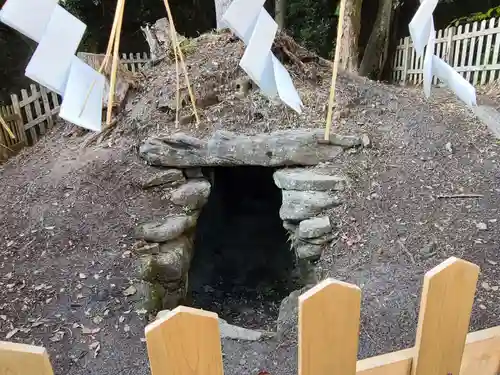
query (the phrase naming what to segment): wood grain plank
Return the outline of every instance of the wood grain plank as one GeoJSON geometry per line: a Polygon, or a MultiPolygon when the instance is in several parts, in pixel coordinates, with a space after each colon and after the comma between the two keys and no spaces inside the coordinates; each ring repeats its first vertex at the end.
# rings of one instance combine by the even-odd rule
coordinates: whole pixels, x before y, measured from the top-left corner
{"type": "Polygon", "coordinates": [[[53,371],[49,359],[47,352],[44,348],[28,345],[5,342],[0,342],[0,374],[17,375],[53,375],[53,371]]]}
{"type": "Polygon", "coordinates": [[[152,375],[223,375],[222,354],[221,348],[218,318],[216,314],[181,306],[173,310],[166,316],[148,325],[145,330],[148,353],[152,375]]]}
{"type": "Polygon", "coordinates": [[[416,352],[412,368],[412,375],[430,375],[459,374],[469,323],[479,271],[479,266],[453,257],[442,263],[430,271],[425,275],[420,307],[419,320],[415,348],[416,352]]]}
{"type": "Polygon", "coordinates": [[[327,279],[299,297],[299,375],[354,375],[356,371],[356,361],[357,357],[360,316],[361,290],[356,286],[332,279],[327,279]]]}

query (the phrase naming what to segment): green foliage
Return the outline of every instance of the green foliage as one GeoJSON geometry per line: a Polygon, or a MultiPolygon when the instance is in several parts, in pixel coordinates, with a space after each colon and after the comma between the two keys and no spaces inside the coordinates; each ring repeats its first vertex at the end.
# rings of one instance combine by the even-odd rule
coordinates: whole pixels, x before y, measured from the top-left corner
{"type": "MultiPolygon", "coordinates": [[[[81,48],[93,52],[103,52],[106,48],[114,17],[117,0],[66,0],[63,4],[69,11],[87,24],[87,31],[81,48]]],[[[151,24],[163,17],[167,17],[163,0],[135,0],[126,2],[122,30],[122,39],[121,52],[138,52],[148,50],[139,27],[147,23],[151,24]]],[[[215,8],[213,0],[171,0],[170,3],[177,30],[185,36],[196,36],[201,32],[207,31],[215,26],[215,8]]]]}
{"type": "Polygon", "coordinates": [[[449,26],[457,26],[461,24],[486,20],[496,17],[500,17],[500,6],[496,6],[483,13],[484,12],[477,12],[467,16],[460,17],[455,19],[450,22],[449,26]]]}
{"type": "Polygon", "coordinates": [[[334,41],[337,26],[339,6],[337,1],[325,0],[288,0],[288,5],[286,21],[287,30],[294,38],[298,42],[305,47],[314,51],[324,57],[328,57],[333,49],[334,41]]]}

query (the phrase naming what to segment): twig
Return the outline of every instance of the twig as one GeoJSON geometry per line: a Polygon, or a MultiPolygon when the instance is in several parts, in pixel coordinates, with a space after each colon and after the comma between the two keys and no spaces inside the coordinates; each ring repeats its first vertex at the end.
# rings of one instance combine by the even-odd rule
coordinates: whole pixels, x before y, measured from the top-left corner
{"type": "Polygon", "coordinates": [[[402,249],[405,253],[410,259],[412,263],[413,264],[414,264],[415,266],[416,262],[413,256],[406,247],[402,241],[398,239],[397,241],[399,245],[400,245],[402,249]]]}
{"type": "Polygon", "coordinates": [[[461,199],[478,198],[482,198],[485,196],[481,194],[454,194],[452,195],[438,195],[437,198],[440,199],[461,199]]]}
{"type": "Polygon", "coordinates": [[[14,150],[5,145],[0,143],[0,146],[12,152],[14,152],[14,150]]]}

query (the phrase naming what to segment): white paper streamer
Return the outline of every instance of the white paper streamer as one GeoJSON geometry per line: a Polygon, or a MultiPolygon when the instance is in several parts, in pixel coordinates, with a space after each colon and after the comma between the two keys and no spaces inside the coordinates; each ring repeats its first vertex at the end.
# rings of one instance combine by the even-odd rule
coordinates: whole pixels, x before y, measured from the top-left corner
{"type": "Polygon", "coordinates": [[[223,21],[248,46],[239,64],[242,68],[260,88],[265,95],[271,98],[279,97],[284,103],[297,112],[301,114],[303,104],[286,69],[270,50],[272,46],[278,27],[276,23],[263,7],[265,0],[234,0],[223,16],[223,21]]]}
{"type": "Polygon", "coordinates": [[[39,43],[26,69],[26,75],[30,78],[53,91],[63,96],[60,112],[59,116],[79,126],[96,131],[101,131],[102,119],[102,101],[105,83],[104,77],[89,66],[78,59],[75,54],[87,26],[58,5],[58,0],[7,0],[0,12],[0,21],[39,43]],[[88,100],[84,111],[80,114],[88,94],[88,100]],[[89,93],[92,84],[94,84],[93,90],[89,93]]]}
{"type": "Polygon", "coordinates": [[[423,70],[423,82],[425,97],[429,97],[431,93],[432,79],[434,75],[447,84],[450,89],[464,102],[469,106],[476,106],[476,91],[474,87],[449,65],[437,56],[434,55],[435,41],[435,31],[433,19],[433,12],[437,6],[438,0],[421,0],[420,6],[409,25],[410,34],[417,54],[420,58],[425,52],[423,70]]]}

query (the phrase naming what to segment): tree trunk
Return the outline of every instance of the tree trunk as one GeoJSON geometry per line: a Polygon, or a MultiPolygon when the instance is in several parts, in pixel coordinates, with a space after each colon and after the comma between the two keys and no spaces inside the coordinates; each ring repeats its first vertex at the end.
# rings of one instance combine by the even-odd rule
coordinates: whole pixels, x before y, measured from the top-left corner
{"type": "Polygon", "coordinates": [[[366,47],[359,71],[360,75],[369,77],[373,79],[380,79],[386,59],[387,59],[390,35],[390,31],[393,9],[393,0],[380,0],[379,8],[376,20],[371,34],[366,47]]]}
{"type": "Polygon", "coordinates": [[[342,40],[340,47],[341,48],[340,55],[339,68],[352,72],[357,72],[359,65],[359,53],[358,44],[361,26],[361,16],[362,0],[347,0],[345,5],[342,40]]]}
{"type": "Polygon", "coordinates": [[[283,30],[285,27],[285,20],[287,8],[287,0],[276,0],[275,5],[275,20],[278,25],[278,29],[283,30]]]}

